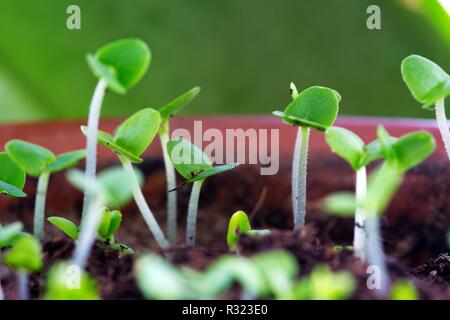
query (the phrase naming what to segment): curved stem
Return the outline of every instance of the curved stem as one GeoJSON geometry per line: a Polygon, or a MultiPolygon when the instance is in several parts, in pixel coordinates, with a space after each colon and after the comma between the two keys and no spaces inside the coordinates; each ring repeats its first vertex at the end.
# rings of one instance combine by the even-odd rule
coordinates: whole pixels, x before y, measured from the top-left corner
{"type": "Polygon", "coordinates": [[[84,223],[81,228],[76,245],[73,255],[72,259],[73,263],[83,269],[86,264],[92,247],[96,239],[97,233],[101,219],[101,215],[102,211],[101,209],[103,201],[94,197],[93,201],[91,201],[89,209],[84,219],[84,223]]]}
{"type": "Polygon", "coordinates": [[[436,114],[437,124],[441,134],[442,139],[444,143],[445,149],[448,157],[450,160],[450,134],[446,117],[445,110],[445,104],[444,102],[445,98],[441,99],[436,102],[436,114]]]}
{"type": "Polygon", "coordinates": [[[143,217],[155,239],[160,247],[163,248],[170,246],[164,235],[160,227],[148,205],[143,195],[134,171],[131,163],[127,158],[120,157],[123,166],[128,175],[132,178],[132,186],[134,199],[143,217]]]}
{"type": "Polygon", "coordinates": [[[17,271],[16,273],[18,285],[18,294],[17,296],[19,300],[28,300],[29,298],[28,279],[28,273],[24,271],[17,271]]]}
{"type": "Polygon", "coordinates": [[[172,245],[176,243],[177,227],[177,193],[175,189],[176,187],[176,180],[175,169],[170,159],[167,149],[167,143],[169,140],[169,132],[168,123],[164,122],[160,130],[160,139],[164,162],[167,182],[167,232],[168,240],[172,245]]]}
{"type": "Polygon", "coordinates": [[[366,213],[363,204],[363,200],[365,199],[367,191],[367,178],[366,169],[367,168],[363,167],[356,171],[356,205],[354,233],[354,239],[353,244],[355,256],[359,257],[361,260],[365,260],[366,256],[365,251],[365,245],[367,240],[367,236],[365,228],[366,213]]]}
{"type": "Polygon", "coordinates": [[[308,146],[310,130],[308,127],[299,127],[294,150],[292,177],[292,198],[294,222],[294,230],[300,229],[304,226],[306,211],[306,191],[307,169],[307,164],[308,146]]]}
{"type": "MultiPolygon", "coordinates": [[[[87,128],[86,148],[87,152],[86,157],[85,171],[86,181],[90,181],[95,178],[96,172],[97,141],[98,129],[102,103],[107,85],[105,79],[100,79],[95,89],[89,109],[89,114],[87,128]]],[[[82,214],[81,225],[82,226],[88,210],[89,210],[93,195],[91,189],[90,191],[87,187],[84,192],[84,197],[82,214]]]]}
{"type": "Polygon", "coordinates": [[[44,221],[45,217],[45,212],[46,196],[47,192],[50,173],[46,172],[42,172],[38,179],[38,182],[36,194],[34,214],[34,235],[37,239],[41,240],[43,236],[44,221]]]}
{"type": "Polygon", "coordinates": [[[196,234],[196,224],[199,198],[202,184],[204,180],[194,181],[192,188],[188,208],[187,224],[186,233],[186,245],[191,246],[195,246],[196,234]]]}

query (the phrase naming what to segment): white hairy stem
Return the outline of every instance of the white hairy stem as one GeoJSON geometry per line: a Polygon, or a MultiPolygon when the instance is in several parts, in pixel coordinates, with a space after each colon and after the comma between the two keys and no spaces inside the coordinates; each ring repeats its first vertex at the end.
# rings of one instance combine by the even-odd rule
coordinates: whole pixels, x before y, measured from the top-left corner
{"type": "Polygon", "coordinates": [[[365,210],[363,206],[363,202],[366,196],[367,190],[367,180],[366,167],[363,167],[356,171],[356,210],[355,215],[354,238],[353,244],[354,250],[354,254],[359,258],[365,262],[366,256],[366,250],[365,245],[367,241],[367,236],[365,224],[366,216],[365,210]]]}
{"type": "Polygon", "coordinates": [[[28,300],[29,298],[28,279],[28,273],[24,271],[17,271],[16,274],[18,287],[18,291],[17,296],[18,300],[28,300]]]}
{"type": "Polygon", "coordinates": [[[300,229],[304,226],[306,211],[306,192],[307,170],[308,146],[310,130],[308,127],[299,127],[294,150],[292,176],[292,199],[294,223],[294,230],[300,229]]]}
{"type": "Polygon", "coordinates": [[[169,246],[169,243],[166,239],[160,227],[148,205],[143,195],[136,176],[131,163],[129,160],[121,157],[120,159],[125,170],[130,177],[131,178],[133,194],[134,199],[146,223],[159,246],[162,248],[169,246]]]}
{"type": "Polygon", "coordinates": [[[34,235],[37,239],[41,240],[43,236],[44,222],[45,216],[46,194],[47,194],[48,184],[50,173],[46,172],[42,172],[38,179],[37,189],[36,193],[34,215],[34,235]]]}
{"type": "MultiPolygon", "coordinates": [[[[102,104],[107,85],[106,81],[104,79],[100,79],[96,87],[90,104],[87,128],[86,149],[86,156],[85,173],[86,181],[91,181],[95,179],[96,171],[97,143],[98,130],[102,104]]],[[[84,191],[84,199],[83,204],[81,226],[82,226],[88,210],[92,201],[93,195],[92,191],[87,188],[84,191]]]]}
{"type": "Polygon", "coordinates": [[[437,123],[440,132],[445,148],[448,157],[450,160],[450,134],[448,126],[448,124],[445,112],[445,104],[444,102],[445,98],[442,98],[436,102],[436,107],[435,107],[437,123]]]}
{"type": "Polygon", "coordinates": [[[162,150],[165,167],[166,178],[167,184],[167,234],[169,243],[173,245],[176,243],[177,227],[177,193],[175,189],[176,187],[176,180],[175,169],[170,159],[167,149],[167,143],[169,140],[169,134],[168,125],[167,123],[165,129],[160,135],[160,139],[162,150]]]}
{"type": "Polygon", "coordinates": [[[196,236],[196,226],[198,207],[199,198],[202,184],[204,180],[194,181],[192,188],[188,208],[187,224],[186,233],[186,245],[191,246],[195,246],[196,236]]]}

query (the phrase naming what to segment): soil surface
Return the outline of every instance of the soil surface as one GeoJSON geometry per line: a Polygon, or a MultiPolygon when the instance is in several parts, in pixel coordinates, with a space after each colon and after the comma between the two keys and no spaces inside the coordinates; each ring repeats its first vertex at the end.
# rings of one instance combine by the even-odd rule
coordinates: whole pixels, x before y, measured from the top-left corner
{"type": "MultiPolygon", "coordinates": [[[[200,198],[197,229],[197,246],[192,248],[183,246],[185,219],[190,187],[184,186],[178,190],[179,231],[178,240],[180,244],[170,248],[172,263],[201,270],[222,255],[229,253],[225,242],[229,217],[237,210],[244,210],[249,214],[253,228],[270,228],[273,234],[262,238],[242,237],[239,246],[240,253],[249,256],[262,251],[284,248],[294,254],[300,266],[300,277],[309,274],[314,267],[320,264],[327,264],[334,270],[349,270],[359,282],[352,299],[374,299],[376,295],[366,287],[366,266],[345,250],[336,253],[332,248],[336,245],[350,245],[353,237],[353,220],[349,218],[339,218],[328,215],[320,209],[319,200],[328,193],[353,189],[354,175],[348,165],[336,157],[313,155],[309,160],[306,227],[298,232],[290,232],[292,225],[290,190],[290,164],[281,164],[280,172],[274,176],[260,176],[258,167],[242,166],[231,172],[210,178],[203,185],[200,198]]],[[[398,193],[381,220],[383,243],[387,256],[389,272],[392,279],[408,278],[418,287],[422,299],[450,299],[450,261],[445,235],[450,225],[449,166],[446,162],[431,159],[408,173],[398,193]]],[[[117,241],[131,247],[136,251],[136,255],[127,255],[107,248],[100,243],[95,245],[86,270],[98,280],[103,299],[142,299],[133,277],[133,262],[141,252],[152,251],[161,254],[133,202],[126,207],[122,208],[123,222],[116,236],[117,241]]],[[[83,195],[67,183],[64,174],[56,174],[51,177],[47,201],[47,216],[56,215],[79,221],[83,195]]],[[[53,226],[47,223],[45,227],[44,254],[45,268],[39,273],[31,275],[30,286],[32,298],[38,298],[42,295],[45,284],[45,275],[51,265],[58,260],[70,258],[74,244],[53,226]]],[[[147,200],[161,226],[165,229],[166,184],[163,163],[158,160],[146,160],[139,168],[147,176],[143,189],[147,200]]],[[[27,231],[31,232],[36,181],[29,178],[25,190],[30,196],[24,200],[3,199],[0,203],[0,223],[5,224],[18,220],[23,222],[27,231]]],[[[0,277],[7,299],[15,299],[16,281],[13,272],[0,265],[0,277]]],[[[239,291],[233,289],[224,298],[239,298],[239,291]]],[[[101,167],[107,167],[116,163],[106,163],[101,167]]]]}

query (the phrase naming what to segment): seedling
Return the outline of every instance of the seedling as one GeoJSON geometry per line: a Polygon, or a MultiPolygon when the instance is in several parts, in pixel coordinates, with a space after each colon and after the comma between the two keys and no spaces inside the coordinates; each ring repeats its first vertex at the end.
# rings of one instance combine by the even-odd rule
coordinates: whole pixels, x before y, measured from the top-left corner
{"type": "Polygon", "coordinates": [[[46,281],[44,299],[51,300],[95,300],[99,298],[99,292],[95,280],[88,275],[85,271],[80,270],[78,266],[65,262],[60,262],[52,266],[52,267],[48,273],[46,281]]]}
{"type": "Polygon", "coordinates": [[[294,230],[298,230],[304,226],[306,211],[306,184],[308,144],[309,140],[310,128],[316,129],[320,131],[325,131],[328,127],[332,126],[337,116],[341,97],[336,91],[325,87],[315,86],[309,88],[299,93],[293,83],[291,83],[291,91],[292,101],[283,112],[275,110],[272,114],[282,119],[288,124],[299,127],[294,150],[292,177],[292,195],[294,226],[294,230]]]}
{"type": "MultiPolygon", "coordinates": [[[[367,145],[365,145],[361,138],[351,131],[344,128],[336,127],[330,127],[326,129],[325,137],[326,141],[333,151],[348,162],[356,173],[355,193],[356,197],[356,202],[355,221],[353,246],[355,255],[365,261],[365,245],[367,238],[365,227],[366,212],[364,210],[362,202],[366,196],[367,188],[367,181],[366,166],[372,162],[383,157],[383,150],[379,142],[375,141],[367,145]]],[[[341,195],[340,201],[344,200],[341,195]]],[[[332,200],[338,200],[336,198],[332,200]]]]}
{"type": "MultiPolygon", "coordinates": [[[[23,227],[22,223],[18,222],[17,222],[4,227],[3,228],[0,224],[0,261],[1,259],[1,250],[10,246],[17,237],[21,234],[23,227]]],[[[4,298],[4,294],[2,289],[1,280],[0,282],[0,301],[5,299],[4,298]]]]}
{"type": "Polygon", "coordinates": [[[240,164],[235,163],[216,166],[213,166],[210,158],[197,147],[184,139],[172,140],[167,143],[167,147],[171,161],[179,174],[189,183],[193,183],[188,208],[188,212],[186,234],[186,244],[190,246],[195,245],[196,231],[196,224],[199,198],[201,187],[205,179],[214,175],[228,171],[238,166],[240,164]]]}
{"type": "Polygon", "coordinates": [[[302,300],[339,300],[348,299],[352,294],[356,287],[356,282],[352,274],[344,271],[332,272],[327,265],[319,265],[313,270],[310,275],[301,279],[295,286],[295,298],[302,300]]]}
{"type": "MultiPolygon", "coordinates": [[[[142,175],[137,171],[133,171],[132,176],[121,167],[112,167],[101,172],[95,180],[86,180],[85,174],[78,170],[74,169],[68,172],[67,177],[70,183],[82,191],[87,188],[90,188],[91,193],[94,197],[89,211],[86,217],[85,223],[81,226],[78,234],[78,228],[67,220],[58,219],[59,226],[64,229],[65,233],[78,239],[73,255],[72,262],[82,268],[84,268],[91,249],[100,228],[104,212],[103,207],[105,205],[109,207],[119,207],[129,202],[132,197],[133,193],[132,189],[135,183],[140,186],[139,181],[143,180],[142,175]]],[[[118,219],[110,217],[111,231],[108,226],[107,231],[100,233],[107,236],[110,231],[114,232],[118,219]]]]}
{"type": "Polygon", "coordinates": [[[405,172],[424,161],[435,150],[435,140],[431,134],[423,131],[413,132],[394,140],[384,128],[380,126],[377,131],[378,139],[382,147],[384,156],[386,160],[370,177],[366,196],[363,202],[363,206],[367,214],[366,221],[368,239],[367,254],[368,262],[372,265],[377,265],[380,269],[380,274],[381,288],[377,293],[384,298],[389,292],[389,279],[387,273],[383,252],[380,241],[380,235],[378,217],[384,210],[400,185],[403,179],[405,172]]]}
{"type": "Polygon", "coordinates": [[[14,238],[11,244],[11,247],[3,258],[3,263],[16,271],[18,282],[18,298],[22,300],[27,300],[29,297],[28,282],[28,274],[31,272],[38,272],[42,267],[42,253],[40,244],[38,239],[28,234],[22,234],[14,238]]]}
{"type": "MultiPolygon", "coordinates": [[[[146,108],[137,112],[124,121],[115,131],[114,135],[101,131],[98,132],[97,139],[99,143],[104,145],[117,154],[127,174],[129,175],[134,199],[143,217],[159,246],[163,248],[169,245],[160,227],[148,205],[144,197],[133,169],[132,162],[139,163],[143,161],[140,157],[154,139],[159,130],[161,119],[159,112],[151,108],[146,108]]],[[[82,127],[82,133],[88,134],[87,128],[82,127]]]]}
{"type": "Polygon", "coordinates": [[[403,79],[415,99],[422,104],[424,109],[431,110],[435,109],[437,124],[441,134],[448,157],[450,160],[450,135],[445,112],[445,98],[450,95],[450,76],[440,66],[424,57],[417,55],[410,55],[403,60],[401,64],[401,71],[403,79]]]}
{"type": "Polygon", "coordinates": [[[390,299],[393,300],[418,300],[419,298],[419,294],[414,284],[407,280],[399,280],[392,286],[391,290],[390,299]]]}
{"type": "MultiPolygon", "coordinates": [[[[119,94],[124,94],[131,88],[138,83],[148,69],[151,59],[151,53],[149,48],[142,40],[136,39],[123,39],[108,44],[102,47],[94,54],[87,54],[87,61],[93,73],[99,80],[90,104],[87,129],[86,128],[87,137],[86,148],[87,152],[85,173],[87,181],[95,178],[96,172],[96,160],[97,148],[96,143],[102,103],[105,92],[107,88],[119,94]]],[[[92,195],[87,188],[85,189],[82,218],[82,225],[92,200],[92,195]]]]}
{"type": "Polygon", "coordinates": [[[19,198],[26,197],[26,193],[23,192],[23,188],[25,183],[26,177],[25,172],[12,161],[6,152],[0,152],[0,192],[5,195],[11,197],[15,198],[19,198]]]}
{"type": "Polygon", "coordinates": [[[135,269],[135,275],[138,286],[145,297],[151,299],[210,299],[217,298],[231,288],[234,283],[239,284],[243,291],[243,298],[259,298],[273,296],[277,298],[287,298],[291,297],[294,279],[298,271],[297,263],[294,257],[286,251],[275,251],[262,253],[250,258],[235,256],[222,256],[201,272],[183,268],[178,268],[157,255],[151,254],[146,254],[138,259],[135,269]]]}
{"type": "Polygon", "coordinates": [[[37,239],[42,239],[45,215],[45,207],[48,184],[50,174],[64,170],[75,165],[85,157],[85,150],[79,150],[66,153],[56,156],[49,150],[41,146],[20,140],[11,140],[6,145],[6,150],[9,157],[24,171],[31,176],[38,177],[38,183],[36,193],[34,213],[34,234],[37,239]]]}
{"type": "Polygon", "coordinates": [[[170,138],[170,134],[169,121],[172,116],[183,108],[198,95],[200,91],[200,87],[195,87],[168,103],[159,110],[161,117],[161,125],[159,130],[159,134],[165,167],[167,183],[167,231],[168,241],[172,244],[176,244],[177,216],[177,201],[176,184],[175,169],[171,162],[167,149],[167,143],[170,138]]]}
{"type": "MultiPolygon", "coordinates": [[[[115,240],[114,234],[118,229],[121,223],[122,219],[122,215],[120,211],[116,210],[110,211],[106,206],[100,209],[102,213],[99,228],[97,234],[97,238],[102,241],[107,245],[116,250],[126,253],[130,254],[134,252],[131,248],[123,244],[117,243],[115,240]]],[[[79,231],[79,227],[74,223],[66,218],[53,216],[55,217],[49,217],[47,220],[69,237],[74,240],[78,239],[79,231]]]]}
{"type": "Polygon", "coordinates": [[[238,210],[240,211],[235,212],[230,219],[228,228],[227,239],[228,248],[232,249],[239,240],[241,235],[244,234],[251,236],[262,236],[270,234],[270,230],[252,230],[251,227],[250,222],[247,215],[244,211],[238,210]]]}

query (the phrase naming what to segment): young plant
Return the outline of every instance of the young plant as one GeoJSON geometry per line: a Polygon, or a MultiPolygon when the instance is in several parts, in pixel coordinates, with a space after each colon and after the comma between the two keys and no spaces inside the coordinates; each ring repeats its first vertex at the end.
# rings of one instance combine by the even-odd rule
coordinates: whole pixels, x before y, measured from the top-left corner
{"type": "Polygon", "coordinates": [[[422,162],[431,155],[435,148],[435,141],[433,137],[430,133],[424,131],[420,131],[409,133],[395,140],[391,137],[384,127],[380,126],[377,131],[378,139],[382,147],[385,161],[370,177],[366,196],[363,202],[363,206],[367,214],[366,219],[366,229],[368,237],[367,253],[367,257],[369,264],[380,267],[380,275],[381,287],[378,292],[381,297],[385,297],[389,291],[389,280],[380,239],[380,234],[378,218],[383,212],[389,203],[402,181],[405,172],[422,162]]]}
{"type": "MultiPolygon", "coordinates": [[[[2,227],[0,224],[0,261],[1,259],[1,250],[10,246],[17,237],[21,235],[23,227],[22,223],[18,222],[2,227]]],[[[1,278],[0,280],[0,301],[4,299],[4,295],[1,283],[1,278]]]]}
{"type": "Polygon", "coordinates": [[[176,244],[177,218],[177,204],[176,181],[175,170],[171,162],[167,149],[167,143],[170,139],[170,134],[169,121],[172,116],[183,108],[198,95],[200,91],[200,87],[195,87],[168,103],[159,110],[161,117],[161,125],[159,130],[159,134],[163,156],[167,182],[167,233],[168,241],[172,244],[176,244]]]}
{"type": "Polygon", "coordinates": [[[66,153],[56,156],[49,150],[41,146],[20,140],[12,140],[7,143],[5,147],[9,157],[23,170],[29,175],[34,177],[38,177],[38,183],[36,193],[34,213],[34,234],[37,239],[42,239],[45,216],[45,209],[46,197],[48,186],[49,177],[53,173],[64,170],[75,165],[85,157],[85,150],[79,150],[66,153]]]}
{"type": "Polygon", "coordinates": [[[235,212],[230,219],[228,228],[227,239],[228,248],[232,249],[239,240],[241,235],[243,234],[251,236],[262,236],[270,234],[270,230],[252,230],[251,227],[250,222],[247,215],[244,211],[238,210],[240,211],[235,212]]]}
{"type": "MultiPolygon", "coordinates": [[[[101,212],[102,210],[99,228],[97,234],[97,238],[113,249],[126,253],[130,254],[134,252],[131,248],[123,244],[117,243],[115,239],[114,234],[118,229],[121,223],[122,219],[122,215],[120,211],[116,210],[111,211],[106,207],[100,208],[101,212]]],[[[48,221],[72,239],[77,240],[79,233],[79,227],[74,223],[66,218],[54,216],[47,219],[48,221]]]]}
{"type": "Polygon", "coordinates": [[[348,162],[356,174],[355,192],[356,198],[356,202],[355,221],[353,246],[355,255],[364,261],[366,254],[365,245],[367,238],[365,227],[366,212],[363,207],[363,201],[366,195],[367,185],[367,181],[366,166],[372,162],[383,157],[383,150],[379,142],[375,141],[367,145],[365,145],[361,138],[351,131],[344,128],[336,127],[330,127],[326,129],[325,137],[326,141],[333,151],[348,162]]]}
{"type": "Polygon", "coordinates": [[[25,185],[26,176],[25,172],[12,161],[6,152],[0,152],[0,193],[1,193],[9,197],[18,198],[26,197],[27,195],[23,191],[24,183],[25,185]]]}
{"type": "Polygon", "coordinates": [[[190,246],[195,245],[196,231],[196,224],[199,198],[201,187],[205,179],[214,175],[228,171],[238,166],[237,163],[213,166],[210,158],[197,147],[184,139],[172,140],[167,143],[167,148],[171,160],[178,173],[189,183],[193,183],[188,208],[188,212],[186,234],[186,244],[190,246]]]}
{"type": "Polygon", "coordinates": [[[351,273],[343,271],[334,272],[326,265],[322,265],[314,268],[310,275],[301,279],[295,286],[294,291],[295,298],[299,300],[339,300],[348,299],[352,294],[356,287],[356,281],[351,273]]]}
{"type": "Polygon", "coordinates": [[[325,131],[328,127],[332,126],[337,116],[341,97],[336,91],[325,87],[315,86],[306,89],[299,94],[295,86],[292,82],[291,89],[292,102],[285,108],[284,112],[275,110],[272,114],[282,119],[288,124],[299,127],[294,150],[292,177],[292,195],[294,226],[294,230],[298,230],[304,226],[306,211],[306,185],[308,144],[309,140],[310,128],[316,129],[320,131],[325,131]]]}
{"type": "Polygon", "coordinates": [[[403,60],[401,64],[401,72],[404,81],[415,99],[422,104],[424,109],[431,110],[435,109],[437,124],[441,134],[448,157],[450,160],[450,135],[445,112],[445,98],[450,95],[450,76],[440,66],[424,57],[417,55],[410,55],[403,60]]]}
{"type": "Polygon", "coordinates": [[[3,256],[3,263],[16,271],[18,283],[18,298],[21,300],[25,300],[29,299],[28,278],[29,273],[39,271],[42,267],[42,249],[39,240],[29,234],[22,233],[14,238],[11,244],[11,247],[7,253],[3,256]]]}
{"type": "MultiPolygon", "coordinates": [[[[87,134],[86,148],[87,152],[85,173],[87,181],[95,178],[96,172],[96,143],[102,103],[105,92],[107,88],[119,94],[124,94],[131,88],[138,83],[148,69],[151,59],[151,53],[149,48],[142,40],[130,38],[116,41],[108,44],[98,49],[96,53],[87,55],[87,61],[89,66],[94,74],[99,80],[90,104],[87,128],[86,130],[87,134]]],[[[85,191],[82,218],[82,224],[91,203],[92,195],[87,188],[85,191]]]]}
{"type": "Polygon", "coordinates": [[[95,280],[88,275],[85,271],[80,271],[77,266],[72,265],[67,262],[58,262],[57,264],[53,265],[47,275],[46,279],[44,299],[49,300],[95,300],[99,299],[99,292],[95,280]],[[76,280],[71,281],[71,277],[76,280]],[[79,281],[76,283],[73,281],[79,281]]]}
{"type": "MultiPolygon", "coordinates": [[[[136,183],[140,186],[139,181],[143,180],[142,175],[137,171],[133,171],[133,177],[121,167],[113,167],[103,171],[93,180],[87,180],[82,171],[74,169],[68,172],[67,177],[70,183],[82,191],[87,188],[90,188],[90,192],[94,197],[84,223],[80,228],[79,233],[76,225],[67,220],[63,220],[59,219],[59,226],[63,228],[65,233],[73,237],[77,236],[77,240],[72,259],[73,263],[82,268],[84,268],[93,244],[100,229],[104,212],[103,206],[114,207],[119,207],[124,205],[129,202],[132,197],[134,184],[136,183]]],[[[114,231],[118,221],[117,217],[113,219],[109,219],[113,226],[110,230],[114,231]]],[[[104,235],[109,235],[109,226],[107,232],[100,232],[104,235]]]]}
{"type": "MultiPolygon", "coordinates": [[[[98,132],[97,141],[116,153],[124,168],[131,180],[134,199],[143,217],[159,246],[163,248],[169,245],[160,227],[148,205],[144,197],[133,169],[132,163],[140,163],[143,161],[140,157],[154,139],[159,130],[161,119],[159,112],[151,108],[147,108],[139,111],[134,114],[127,119],[115,130],[114,135],[101,131],[98,132]]],[[[88,134],[87,128],[82,127],[83,134],[88,134]]]]}

